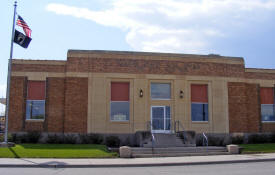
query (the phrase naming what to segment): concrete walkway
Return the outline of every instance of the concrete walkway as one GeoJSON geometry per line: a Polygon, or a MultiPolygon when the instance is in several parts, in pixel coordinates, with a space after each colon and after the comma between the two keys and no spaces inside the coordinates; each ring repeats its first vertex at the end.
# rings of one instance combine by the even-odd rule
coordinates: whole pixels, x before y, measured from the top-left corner
{"type": "Polygon", "coordinates": [[[271,161],[275,161],[275,152],[270,154],[260,154],[238,155],[226,155],[204,156],[177,157],[168,157],[146,158],[135,158],[125,159],[121,158],[91,159],[49,159],[27,158],[0,158],[0,167],[43,167],[64,168],[68,168],[99,167],[133,167],[156,166],[168,166],[191,165],[218,164],[229,163],[235,163],[256,162],[271,161]]]}

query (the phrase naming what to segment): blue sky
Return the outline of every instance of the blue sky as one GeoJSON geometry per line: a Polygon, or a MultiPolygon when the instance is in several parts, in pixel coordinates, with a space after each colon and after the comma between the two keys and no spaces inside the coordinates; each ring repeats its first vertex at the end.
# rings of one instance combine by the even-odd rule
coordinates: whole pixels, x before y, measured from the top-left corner
{"type": "MultiPolygon", "coordinates": [[[[24,49],[14,43],[14,58],[27,59],[66,60],[67,49],[100,50],[115,50],[138,51],[167,52],[201,54],[208,54],[213,53],[228,56],[239,56],[245,59],[246,67],[267,68],[275,69],[275,33],[275,0],[160,0],[58,0],[45,0],[41,1],[29,0],[18,0],[17,13],[21,15],[28,24],[32,30],[32,41],[28,49],[24,49]]],[[[13,10],[13,1],[0,1],[0,8],[1,28],[2,38],[0,44],[0,69],[1,73],[0,82],[0,97],[5,96],[5,92],[8,58],[9,58],[13,10]]],[[[17,29],[22,30],[18,26],[17,29]]]]}

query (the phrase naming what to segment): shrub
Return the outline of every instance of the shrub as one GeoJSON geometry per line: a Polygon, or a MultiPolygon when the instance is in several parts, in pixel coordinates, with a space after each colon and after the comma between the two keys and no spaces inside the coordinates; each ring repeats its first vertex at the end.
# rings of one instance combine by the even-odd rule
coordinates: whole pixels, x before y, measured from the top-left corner
{"type": "Polygon", "coordinates": [[[233,136],[231,137],[232,141],[232,144],[243,144],[244,142],[244,137],[239,135],[235,136],[233,136]]]}
{"type": "Polygon", "coordinates": [[[27,134],[19,134],[16,136],[17,138],[18,143],[28,143],[28,138],[27,134]]]}
{"type": "Polygon", "coordinates": [[[103,136],[99,134],[95,134],[91,133],[92,134],[81,134],[80,137],[80,142],[84,144],[101,144],[103,141],[103,136]]]}
{"type": "MultiPolygon", "coordinates": [[[[8,134],[8,142],[13,142],[12,135],[10,134],[8,134]]],[[[4,135],[0,135],[0,142],[4,142],[5,135],[3,134],[4,135]]]]}
{"type": "Polygon", "coordinates": [[[186,134],[192,138],[194,138],[196,136],[196,132],[194,131],[184,131],[186,134]]]}
{"type": "Polygon", "coordinates": [[[64,135],[64,143],[67,144],[76,144],[77,140],[77,137],[73,134],[68,134],[64,135]]]}
{"type": "Polygon", "coordinates": [[[48,136],[46,142],[52,144],[59,144],[64,143],[64,139],[63,136],[59,136],[56,134],[48,134],[48,136]]]}
{"type": "Polygon", "coordinates": [[[88,134],[81,134],[79,135],[80,139],[80,142],[83,144],[90,144],[90,140],[89,139],[88,134]]]}
{"type": "Polygon", "coordinates": [[[213,136],[209,135],[208,138],[208,145],[211,146],[223,146],[224,138],[225,137],[221,137],[213,136]]]}
{"type": "Polygon", "coordinates": [[[115,136],[109,136],[107,137],[106,138],[106,145],[109,147],[119,147],[120,145],[120,141],[119,137],[115,136]]]}
{"type": "Polygon", "coordinates": [[[223,144],[221,145],[225,146],[231,144],[232,144],[232,138],[228,135],[226,135],[223,140],[223,144]]]}
{"type": "Polygon", "coordinates": [[[103,136],[98,134],[89,134],[88,137],[89,135],[89,139],[90,139],[92,144],[101,144],[103,141],[103,136]]]}
{"type": "Polygon", "coordinates": [[[131,144],[130,137],[127,137],[124,141],[122,145],[125,146],[131,146],[131,144]]]}
{"type": "Polygon", "coordinates": [[[263,143],[267,143],[271,141],[270,136],[271,135],[263,134],[252,134],[248,136],[248,143],[251,144],[263,143]]]}
{"type": "Polygon", "coordinates": [[[141,134],[143,139],[146,139],[151,138],[151,132],[149,131],[140,131],[141,134]]]}
{"type": "Polygon", "coordinates": [[[275,143],[275,133],[272,133],[270,138],[270,142],[273,143],[275,143]]]}
{"type": "Polygon", "coordinates": [[[178,137],[184,141],[185,141],[185,134],[182,132],[178,132],[177,135],[178,137]]]}
{"type": "Polygon", "coordinates": [[[197,134],[196,137],[196,146],[203,146],[203,138],[201,134],[197,134]]]}
{"type": "Polygon", "coordinates": [[[14,132],[11,136],[12,138],[12,142],[17,143],[19,143],[18,137],[19,138],[17,134],[15,133],[14,132]]]}
{"type": "Polygon", "coordinates": [[[36,131],[29,131],[31,132],[27,132],[26,137],[26,142],[29,143],[38,143],[39,140],[41,136],[41,133],[36,131]]]}

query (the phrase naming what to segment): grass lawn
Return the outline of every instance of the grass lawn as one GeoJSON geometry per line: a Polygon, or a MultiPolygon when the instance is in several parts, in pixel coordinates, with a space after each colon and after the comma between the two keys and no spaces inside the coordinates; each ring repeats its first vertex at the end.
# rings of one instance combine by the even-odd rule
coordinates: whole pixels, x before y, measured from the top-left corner
{"type": "Polygon", "coordinates": [[[275,153],[275,143],[270,143],[272,144],[242,144],[238,145],[242,147],[243,148],[244,148],[242,152],[242,153],[246,154],[244,153],[275,153]]]}
{"type": "Polygon", "coordinates": [[[104,145],[86,144],[16,144],[16,146],[15,147],[7,148],[0,148],[0,157],[3,158],[106,158],[117,157],[117,153],[110,152],[108,151],[106,146],[104,145]]]}

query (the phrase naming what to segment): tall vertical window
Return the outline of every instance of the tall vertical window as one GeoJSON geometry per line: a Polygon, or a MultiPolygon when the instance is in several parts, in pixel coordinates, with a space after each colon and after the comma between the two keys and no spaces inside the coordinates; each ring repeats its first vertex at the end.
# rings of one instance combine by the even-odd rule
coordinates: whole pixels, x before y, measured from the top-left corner
{"type": "Polygon", "coordinates": [[[45,81],[28,81],[27,93],[26,110],[26,119],[44,119],[45,117],[45,81]]]}
{"type": "Polygon", "coordinates": [[[129,110],[130,106],[129,99],[129,83],[127,82],[111,82],[111,100],[110,109],[111,107],[110,113],[110,117],[111,121],[128,121],[129,119],[129,110]]]}
{"type": "Polygon", "coordinates": [[[274,89],[271,87],[262,87],[260,90],[261,111],[261,115],[262,121],[275,121],[274,110],[274,89]]]}
{"type": "Polygon", "coordinates": [[[191,115],[192,121],[208,121],[208,87],[207,85],[193,84],[191,86],[191,115]]]}
{"type": "Polygon", "coordinates": [[[171,99],[171,84],[169,83],[151,83],[151,99],[156,100],[167,100],[171,99]]]}

